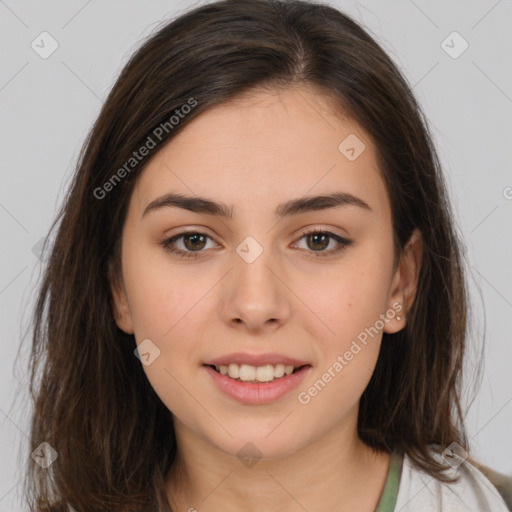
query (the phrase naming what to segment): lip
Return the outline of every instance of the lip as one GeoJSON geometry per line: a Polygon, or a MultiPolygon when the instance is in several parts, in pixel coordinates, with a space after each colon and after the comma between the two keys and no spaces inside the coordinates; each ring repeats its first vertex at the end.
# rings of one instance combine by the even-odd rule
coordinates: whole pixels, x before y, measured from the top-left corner
{"type": "Polygon", "coordinates": [[[258,383],[245,382],[234,380],[227,376],[219,373],[209,365],[203,365],[204,369],[212,379],[217,388],[226,395],[240,402],[253,405],[270,403],[278,400],[289,393],[299,385],[312,369],[312,365],[307,365],[291,374],[274,380],[270,382],[258,383]]]}
{"type": "Polygon", "coordinates": [[[231,363],[242,364],[246,364],[257,367],[259,366],[283,364],[284,365],[291,365],[297,368],[298,367],[307,365],[311,363],[276,353],[254,354],[238,352],[237,353],[233,353],[222,356],[204,363],[206,365],[211,365],[218,366],[223,365],[227,366],[231,363]]]}

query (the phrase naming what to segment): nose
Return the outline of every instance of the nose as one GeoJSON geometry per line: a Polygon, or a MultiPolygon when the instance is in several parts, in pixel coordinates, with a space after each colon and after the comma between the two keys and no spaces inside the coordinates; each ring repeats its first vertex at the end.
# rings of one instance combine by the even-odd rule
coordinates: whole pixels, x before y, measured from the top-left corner
{"type": "Polygon", "coordinates": [[[249,262],[235,254],[235,267],[228,274],[222,284],[222,294],[219,306],[222,319],[232,327],[256,332],[263,331],[272,331],[284,325],[290,316],[291,306],[289,302],[291,298],[290,293],[285,285],[286,279],[279,270],[275,260],[269,251],[264,251],[254,261],[249,262]]]}

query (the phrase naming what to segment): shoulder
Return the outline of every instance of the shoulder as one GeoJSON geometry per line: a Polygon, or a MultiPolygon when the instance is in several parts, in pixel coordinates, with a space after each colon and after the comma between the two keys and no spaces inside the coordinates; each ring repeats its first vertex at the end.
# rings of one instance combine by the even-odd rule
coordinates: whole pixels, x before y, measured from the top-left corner
{"type": "Polygon", "coordinates": [[[424,512],[480,512],[484,511],[501,512],[509,512],[508,507],[497,489],[484,474],[474,465],[466,460],[452,468],[450,476],[459,477],[455,483],[447,483],[441,482],[414,466],[410,458],[405,453],[395,509],[401,512],[416,512],[420,510],[424,512]]]}

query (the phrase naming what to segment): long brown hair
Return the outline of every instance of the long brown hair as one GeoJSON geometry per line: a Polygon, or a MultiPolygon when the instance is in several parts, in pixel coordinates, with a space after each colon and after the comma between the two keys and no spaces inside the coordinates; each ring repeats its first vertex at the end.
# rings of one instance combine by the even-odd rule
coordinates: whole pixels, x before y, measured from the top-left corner
{"type": "Polygon", "coordinates": [[[469,308],[461,242],[457,234],[441,168],[426,121],[403,75],[374,39],[350,17],[327,5],[299,0],[223,0],[195,8],[163,26],[141,45],[125,66],[108,97],[84,145],[70,189],[49,233],[56,233],[35,308],[30,367],[30,392],[35,405],[31,428],[31,450],[46,441],[59,455],[46,470],[30,459],[26,482],[32,510],[67,510],[68,504],[78,511],[116,511],[171,510],[166,499],[165,477],[177,454],[171,413],[152,389],[134,352],[136,339],[117,328],[112,312],[109,282],[120,275],[120,239],[128,203],[136,178],[153,155],[202,112],[258,87],[271,89],[305,84],[330,97],[370,135],[377,149],[378,162],[390,199],[396,263],[415,227],[422,233],[424,250],[416,297],[407,315],[407,327],[394,334],[384,334],[375,372],[361,398],[358,425],[359,437],[369,446],[385,451],[398,450],[408,454],[416,465],[440,480],[451,480],[442,472],[446,467],[428,450],[431,443],[446,447],[455,441],[468,451],[461,402],[461,381],[469,308]],[[148,153],[134,160],[133,152],[146,145],[148,153]]]}

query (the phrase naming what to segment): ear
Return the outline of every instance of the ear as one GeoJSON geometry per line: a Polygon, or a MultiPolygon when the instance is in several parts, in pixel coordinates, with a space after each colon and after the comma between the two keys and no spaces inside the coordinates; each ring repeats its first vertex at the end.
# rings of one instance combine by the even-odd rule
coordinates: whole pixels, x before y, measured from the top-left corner
{"type": "Polygon", "coordinates": [[[112,308],[116,324],[123,331],[128,334],[132,334],[134,333],[131,313],[124,284],[122,280],[113,269],[112,265],[109,265],[109,279],[111,292],[112,308]]]}
{"type": "Polygon", "coordinates": [[[401,310],[396,309],[397,313],[393,320],[387,322],[383,332],[392,333],[397,332],[405,326],[407,314],[415,298],[421,266],[423,251],[423,239],[419,230],[415,229],[402,251],[400,258],[399,264],[393,277],[391,286],[390,305],[397,303],[403,305],[401,310]]]}

